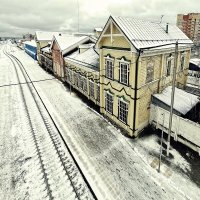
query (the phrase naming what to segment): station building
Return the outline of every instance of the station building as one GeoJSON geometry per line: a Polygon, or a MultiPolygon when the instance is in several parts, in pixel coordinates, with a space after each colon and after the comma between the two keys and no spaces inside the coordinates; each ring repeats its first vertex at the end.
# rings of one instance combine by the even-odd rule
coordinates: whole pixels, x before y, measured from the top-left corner
{"type": "Polygon", "coordinates": [[[99,52],[99,58],[100,68],[99,72],[100,82],[100,111],[101,113],[123,129],[131,136],[136,136],[149,124],[150,106],[153,94],[160,93],[168,86],[172,84],[172,70],[174,66],[174,59],[175,43],[177,40],[181,41],[178,50],[178,68],[176,74],[176,85],[180,88],[184,88],[186,84],[192,42],[178,27],[166,24],[160,24],[131,18],[117,17],[110,16],[96,44],[96,47],[99,52]]]}
{"type": "MultiPolygon", "coordinates": [[[[150,115],[150,106],[154,95],[162,93],[166,88],[172,84],[172,73],[174,66],[175,44],[178,39],[178,55],[176,75],[176,88],[184,89],[186,85],[187,79],[192,41],[176,26],[145,21],[132,18],[118,17],[110,16],[103,29],[98,37],[97,42],[92,36],[79,36],[60,34],[54,36],[50,46],[41,48],[41,53],[53,61],[51,64],[54,75],[64,81],[87,97],[90,100],[99,106],[101,113],[107,118],[126,132],[130,136],[137,136],[145,127],[149,125],[150,115]]],[[[161,99],[158,104],[162,104],[161,99]]]]}
{"type": "MultiPolygon", "coordinates": [[[[50,47],[52,40],[54,35],[58,35],[61,33],[59,32],[50,32],[40,31],[36,31],[35,34],[35,39],[37,46],[37,52],[38,62],[40,66],[44,66],[47,61],[48,63],[49,59],[49,55],[48,53],[50,52],[47,52],[47,57],[46,54],[46,49],[44,50],[44,48],[47,47],[47,48],[50,47]],[[42,49],[45,51],[42,52],[42,49]]],[[[52,62],[52,59],[51,60],[52,62]]]]}

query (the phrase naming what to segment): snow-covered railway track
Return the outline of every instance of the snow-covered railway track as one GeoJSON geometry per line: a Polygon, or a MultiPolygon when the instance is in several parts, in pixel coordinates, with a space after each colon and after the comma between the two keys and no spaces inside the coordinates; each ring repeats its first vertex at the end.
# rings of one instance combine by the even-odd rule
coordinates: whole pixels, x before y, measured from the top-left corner
{"type": "Polygon", "coordinates": [[[97,199],[93,191],[70,150],[59,131],[58,127],[56,125],[43,101],[25,69],[23,65],[15,56],[4,50],[4,54],[9,57],[15,69],[16,75],[18,81],[24,107],[26,114],[26,118],[29,128],[30,137],[34,143],[34,145],[37,156],[36,162],[39,162],[39,172],[42,178],[42,184],[41,188],[45,188],[45,196],[41,198],[44,199],[97,199]],[[26,84],[19,84],[25,80],[26,84]]]}

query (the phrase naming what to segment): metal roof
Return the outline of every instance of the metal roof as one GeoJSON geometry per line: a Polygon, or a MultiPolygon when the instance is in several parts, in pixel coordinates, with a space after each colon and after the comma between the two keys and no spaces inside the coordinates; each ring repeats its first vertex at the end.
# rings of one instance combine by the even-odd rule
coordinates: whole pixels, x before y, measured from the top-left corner
{"type": "Polygon", "coordinates": [[[179,39],[179,43],[193,44],[191,40],[180,30],[177,26],[168,24],[168,33],[166,33],[166,24],[162,24],[154,22],[146,21],[128,17],[124,17],[110,16],[109,20],[110,19],[113,20],[117,26],[121,29],[121,31],[127,38],[133,46],[137,49],[142,49],[162,46],[164,45],[168,45],[174,43],[179,39]]]}
{"type": "MultiPolygon", "coordinates": [[[[174,104],[174,110],[175,110],[184,115],[192,109],[199,101],[198,96],[188,93],[186,91],[176,88],[175,87],[174,104]]],[[[172,86],[169,86],[163,90],[162,93],[158,94],[153,94],[153,98],[154,97],[168,106],[172,105],[171,104],[171,96],[172,86]]]]}
{"type": "Polygon", "coordinates": [[[32,41],[25,41],[22,43],[35,47],[37,47],[35,40],[30,40],[32,41]]]}
{"type": "Polygon", "coordinates": [[[41,31],[37,31],[35,32],[37,40],[40,41],[51,41],[52,40],[54,35],[56,36],[57,35],[62,34],[59,32],[49,32],[41,31]]]}
{"type": "Polygon", "coordinates": [[[94,47],[92,47],[82,53],[79,53],[79,51],[76,52],[71,54],[71,55],[65,57],[65,60],[70,61],[74,63],[79,63],[79,64],[87,67],[97,71],[99,70],[99,56],[97,52],[92,48],[94,47]]]}

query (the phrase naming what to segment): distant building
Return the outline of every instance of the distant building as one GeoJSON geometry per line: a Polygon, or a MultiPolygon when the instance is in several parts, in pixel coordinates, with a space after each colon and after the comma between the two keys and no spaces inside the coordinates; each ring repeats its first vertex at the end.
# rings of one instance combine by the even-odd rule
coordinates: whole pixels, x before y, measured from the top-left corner
{"type": "Polygon", "coordinates": [[[34,35],[32,34],[27,33],[29,34],[24,34],[23,37],[24,40],[29,41],[34,40],[34,35]]]}
{"type": "Polygon", "coordinates": [[[103,29],[101,28],[95,28],[94,31],[95,38],[96,36],[98,38],[100,35],[103,29]]]}
{"type": "Polygon", "coordinates": [[[177,17],[177,26],[193,41],[195,45],[200,45],[200,13],[190,13],[185,15],[183,14],[178,14],[177,17]]]}
{"type": "Polygon", "coordinates": [[[37,49],[38,61],[39,65],[42,65],[41,56],[43,56],[43,61],[45,58],[44,59],[45,55],[43,53],[42,55],[41,49],[50,45],[48,44],[51,44],[52,40],[54,35],[58,35],[61,33],[57,32],[50,32],[40,31],[36,31],[35,34],[35,40],[37,44],[37,49]]]}

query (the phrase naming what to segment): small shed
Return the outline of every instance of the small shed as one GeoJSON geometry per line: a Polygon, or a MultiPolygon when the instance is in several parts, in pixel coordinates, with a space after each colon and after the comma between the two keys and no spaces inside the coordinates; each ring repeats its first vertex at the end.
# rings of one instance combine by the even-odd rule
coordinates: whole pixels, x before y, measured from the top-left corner
{"type": "Polygon", "coordinates": [[[29,55],[35,60],[37,60],[37,46],[35,40],[30,40],[32,41],[25,41],[24,44],[24,48],[25,52],[29,55]]]}

